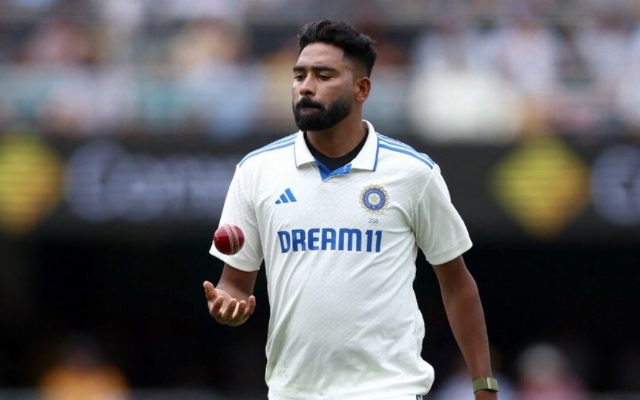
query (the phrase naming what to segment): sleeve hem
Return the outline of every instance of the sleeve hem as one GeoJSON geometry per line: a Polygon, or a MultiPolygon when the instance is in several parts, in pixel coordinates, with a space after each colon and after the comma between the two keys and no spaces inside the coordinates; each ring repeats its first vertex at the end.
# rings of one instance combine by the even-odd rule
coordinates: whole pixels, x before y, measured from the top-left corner
{"type": "Polygon", "coordinates": [[[213,245],[209,252],[212,255],[230,266],[239,270],[247,272],[251,272],[260,270],[260,263],[256,264],[247,260],[244,260],[240,257],[233,255],[228,255],[220,253],[213,245]]]}
{"type": "Polygon", "coordinates": [[[472,247],[472,243],[470,239],[465,239],[456,246],[449,250],[436,254],[437,255],[426,256],[427,261],[432,265],[440,265],[452,260],[457,257],[463,254],[467,251],[472,247]]]}

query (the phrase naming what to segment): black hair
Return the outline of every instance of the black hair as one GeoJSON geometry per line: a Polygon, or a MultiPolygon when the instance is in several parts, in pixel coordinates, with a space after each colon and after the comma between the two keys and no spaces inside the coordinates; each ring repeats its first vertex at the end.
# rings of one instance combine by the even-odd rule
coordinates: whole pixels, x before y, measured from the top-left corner
{"type": "Polygon", "coordinates": [[[362,63],[365,67],[367,72],[367,76],[370,76],[377,56],[374,46],[375,42],[372,38],[365,34],[359,32],[348,23],[341,21],[332,21],[327,19],[308,23],[301,27],[298,38],[299,53],[309,44],[319,42],[330,44],[340,48],[344,51],[345,56],[362,63]]]}

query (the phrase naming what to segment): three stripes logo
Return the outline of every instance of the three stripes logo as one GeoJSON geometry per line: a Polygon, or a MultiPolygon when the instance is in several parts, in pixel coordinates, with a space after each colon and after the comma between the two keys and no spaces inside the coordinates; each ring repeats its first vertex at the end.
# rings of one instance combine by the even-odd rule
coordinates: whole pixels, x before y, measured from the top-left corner
{"type": "Polygon", "coordinates": [[[280,195],[278,200],[276,200],[275,204],[279,204],[297,202],[296,198],[293,194],[290,188],[288,188],[280,195]]]}

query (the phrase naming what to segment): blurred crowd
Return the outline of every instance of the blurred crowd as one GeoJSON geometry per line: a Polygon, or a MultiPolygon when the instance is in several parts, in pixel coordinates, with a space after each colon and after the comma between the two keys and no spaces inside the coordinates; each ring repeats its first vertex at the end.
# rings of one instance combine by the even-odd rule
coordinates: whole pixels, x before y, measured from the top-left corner
{"type": "MultiPolygon", "coordinates": [[[[569,356],[560,346],[547,342],[537,342],[525,347],[517,357],[514,378],[504,375],[499,367],[494,366],[495,374],[499,381],[501,400],[586,400],[591,398],[583,378],[577,373],[576,368],[569,356]]],[[[469,383],[471,378],[466,369],[465,364],[461,357],[456,364],[453,372],[447,376],[439,386],[435,396],[436,400],[473,400],[475,397],[469,383]]]]}
{"type": "MultiPolygon", "coordinates": [[[[65,339],[60,345],[59,351],[46,363],[36,388],[43,400],[125,400],[134,397],[135,388],[130,387],[124,370],[110,360],[96,338],[86,334],[74,334],[65,339]]],[[[584,378],[578,372],[580,368],[561,346],[548,342],[535,342],[525,347],[516,358],[513,374],[503,374],[498,362],[494,369],[500,385],[500,399],[505,400],[586,400],[594,398],[590,393],[584,378]]],[[[473,400],[475,397],[470,383],[471,379],[461,355],[452,362],[452,370],[436,381],[433,394],[435,400],[473,400]]],[[[243,398],[258,398],[265,386],[261,385],[250,389],[243,398]]],[[[210,396],[201,398],[225,398],[222,393],[214,395],[211,391],[210,396]]],[[[217,389],[215,385],[208,385],[213,390],[217,389]]],[[[216,378],[210,377],[213,383],[216,378]]]]}
{"type": "Polygon", "coordinates": [[[79,138],[96,135],[198,134],[229,142],[257,132],[279,136],[293,130],[290,97],[291,67],[296,57],[296,29],[304,22],[321,17],[346,19],[376,39],[380,57],[373,76],[374,89],[366,110],[378,127],[393,135],[416,134],[428,140],[506,142],[528,134],[547,132],[589,138],[637,135],[640,130],[640,3],[634,0],[586,1],[532,0],[373,0],[369,1],[245,0],[0,0],[0,128],[26,122],[48,133],[79,138]]]}

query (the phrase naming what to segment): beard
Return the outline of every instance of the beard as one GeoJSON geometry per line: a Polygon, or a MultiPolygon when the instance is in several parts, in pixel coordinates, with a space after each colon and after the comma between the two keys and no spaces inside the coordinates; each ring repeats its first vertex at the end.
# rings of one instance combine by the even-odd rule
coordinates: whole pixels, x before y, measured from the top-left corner
{"type": "Polygon", "coordinates": [[[301,131],[313,131],[329,129],[347,117],[351,112],[351,104],[347,98],[341,98],[326,106],[321,103],[303,97],[298,103],[293,105],[293,110],[295,122],[298,127],[301,131]]]}

